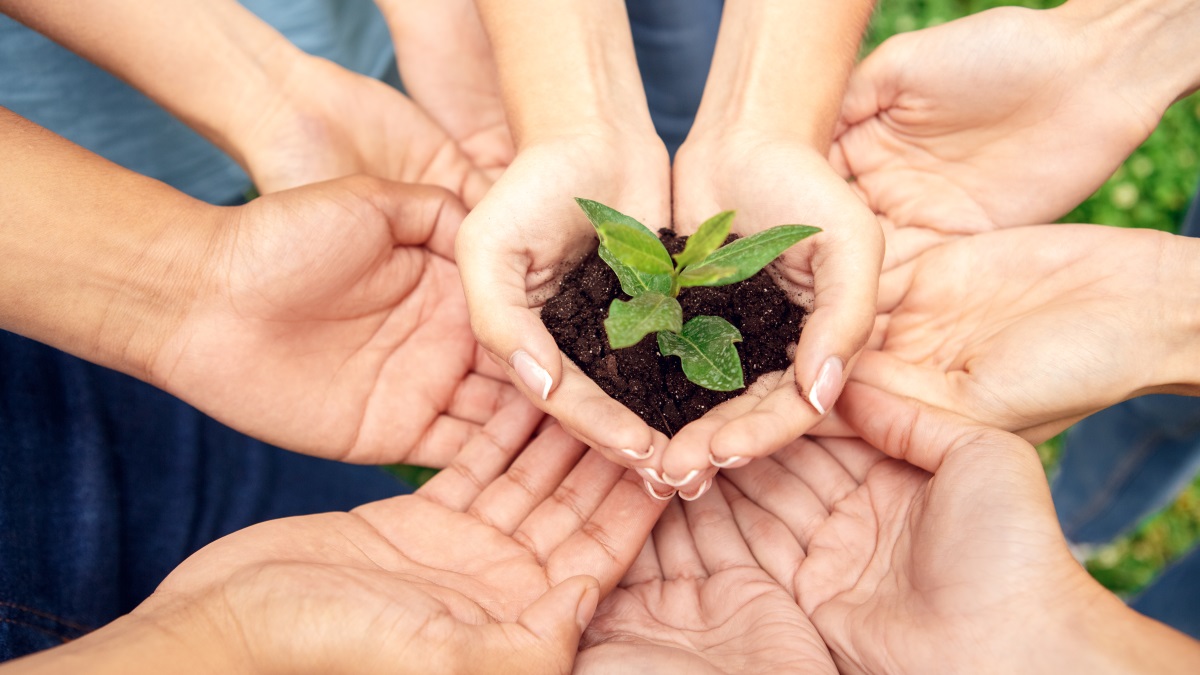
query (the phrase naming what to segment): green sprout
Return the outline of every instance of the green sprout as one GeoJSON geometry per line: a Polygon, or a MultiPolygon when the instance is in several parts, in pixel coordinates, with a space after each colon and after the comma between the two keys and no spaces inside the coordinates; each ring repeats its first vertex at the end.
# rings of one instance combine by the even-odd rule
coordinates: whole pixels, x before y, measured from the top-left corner
{"type": "Polygon", "coordinates": [[[745,387],[741,361],[734,344],[743,340],[739,330],[722,317],[697,316],[684,323],[678,296],[684,287],[729,285],[750,278],[798,241],[821,231],[815,227],[799,225],[780,225],[722,246],[729,233],[735,212],[725,211],[707,220],[687,239],[684,250],[673,257],[653,232],[635,219],[593,200],[576,199],[599,235],[599,256],[614,271],[624,292],[632,298],[627,301],[614,298],[604,323],[610,345],[615,349],[633,346],[651,332],[656,332],[659,351],[663,356],[679,356],[685,376],[696,385],[718,391],[732,391],[745,387]]]}

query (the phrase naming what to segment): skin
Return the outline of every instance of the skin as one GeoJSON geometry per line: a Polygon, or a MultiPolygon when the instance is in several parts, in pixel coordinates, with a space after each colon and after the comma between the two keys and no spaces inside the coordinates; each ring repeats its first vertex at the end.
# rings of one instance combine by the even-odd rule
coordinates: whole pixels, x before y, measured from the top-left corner
{"type": "Polygon", "coordinates": [[[872,215],[824,161],[840,101],[871,4],[861,0],[832,7],[821,3],[727,3],[713,69],[694,131],[679,154],[673,174],[650,122],[622,3],[615,0],[580,3],[476,1],[495,51],[507,113],[517,147],[516,160],[462,227],[457,248],[475,332],[481,343],[502,363],[527,394],[577,436],[621,464],[641,470],[650,489],[668,497],[677,489],[693,498],[715,471],[709,455],[720,450],[719,458],[770,454],[820,419],[801,399],[819,388],[830,407],[844,378],[839,370],[824,389],[815,383],[826,360],[838,358],[844,371],[869,334],[882,239],[872,215]],[[798,351],[796,371],[778,383],[776,396],[749,396],[678,433],[670,442],[602,392],[565,359],[535,314],[541,300],[554,289],[563,268],[594,245],[596,235],[570,198],[592,198],[635,217],[653,229],[672,224],[685,234],[722,208],[749,208],[735,226],[742,235],[788,222],[815,222],[831,231],[798,248],[781,263],[788,276],[815,295],[816,311],[798,351]],[[763,176],[786,171],[796,174],[770,184],[794,198],[763,199],[763,176]],[[527,353],[542,372],[516,369],[527,353]],[[713,440],[727,423],[737,421],[722,439],[713,440]],[[796,193],[792,187],[822,185],[796,193]]]}
{"type": "Polygon", "coordinates": [[[1200,654],[1200,643],[1135,613],[1091,578],[1071,557],[1055,516],[1046,479],[1034,449],[1020,438],[857,383],[848,384],[838,408],[862,439],[802,439],[777,455],[729,473],[730,479],[756,506],[739,524],[752,533],[751,551],[774,578],[791,590],[802,609],[812,618],[841,672],[1190,672],[1200,654]]]}
{"type": "MultiPolygon", "coordinates": [[[[433,184],[449,189],[472,206],[480,200],[491,181],[472,160],[498,162],[488,142],[474,140],[470,156],[455,141],[469,141],[477,135],[461,124],[453,138],[416,104],[391,87],[300,51],[279,33],[233,0],[200,3],[129,0],[77,8],[20,0],[2,0],[0,10],[127,81],[224,150],[249,173],[263,194],[357,173],[400,181],[433,184]]],[[[453,103],[439,103],[441,112],[453,108],[477,83],[468,79],[443,97],[453,103]]],[[[443,25],[454,10],[447,2],[427,19],[433,27],[443,25]]]]}
{"type": "Polygon", "coordinates": [[[603,592],[612,588],[636,555],[663,507],[643,493],[635,476],[591,453],[557,427],[546,429],[526,448],[528,429],[511,420],[495,420],[492,435],[476,438],[451,465],[414,494],[368,504],[348,513],[332,513],[270,521],[218,540],[184,562],[130,615],[75,642],[5,665],[2,672],[183,672],[408,673],[442,672],[569,673],[580,636],[603,592]]]}
{"type": "Polygon", "coordinates": [[[1193,37],[1200,24],[1200,11],[1194,3],[1171,0],[1076,0],[1045,11],[1011,7],[991,10],[928,29],[891,37],[857,67],[849,83],[831,159],[881,217],[888,237],[886,268],[895,267],[933,245],[955,237],[1005,227],[1053,222],[1094,192],[1153,130],[1167,107],[1200,84],[1193,37]]]}
{"type": "Polygon", "coordinates": [[[693,502],[672,501],[660,519],[650,539],[616,590],[602,603],[584,635],[575,668],[575,673],[677,672],[700,673],[836,673],[836,668],[820,636],[787,589],[760,567],[740,529],[739,504],[749,501],[723,477],[716,488],[693,502]]]}
{"type": "Polygon", "coordinates": [[[1042,442],[1087,415],[1131,397],[1157,392],[1200,394],[1200,358],[1195,339],[1199,326],[1196,262],[1200,257],[1200,246],[1193,240],[1160,232],[1081,225],[1015,228],[973,236],[929,251],[884,276],[876,332],[853,373],[855,379],[962,414],[985,424],[1014,432],[1033,442],[1042,442]],[[1013,275],[1014,260],[1020,260],[1020,275],[1013,275]]]}
{"type": "Polygon", "coordinates": [[[0,111],[0,145],[8,159],[0,169],[0,197],[7,206],[0,218],[0,237],[10,258],[0,273],[0,326],[150,382],[237,429],[289,449],[356,463],[410,462],[442,467],[496,413],[528,415],[534,412],[479,349],[472,336],[457,270],[449,258],[455,231],[466,211],[447,191],[358,177],[273,194],[236,208],[211,207],[109,163],[5,111],[0,111]]]}

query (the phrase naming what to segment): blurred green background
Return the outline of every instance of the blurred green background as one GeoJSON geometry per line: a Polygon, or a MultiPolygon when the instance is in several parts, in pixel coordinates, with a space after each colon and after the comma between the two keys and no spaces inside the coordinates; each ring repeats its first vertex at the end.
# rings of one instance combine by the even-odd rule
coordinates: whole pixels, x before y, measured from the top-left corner
{"type": "MultiPolygon", "coordinates": [[[[1197,153],[1200,149],[1200,93],[1178,102],[1168,110],[1156,131],[1093,196],[1068,215],[1062,221],[1177,231],[1200,177],[1197,153]]],[[[1131,533],[1095,552],[1087,562],[1087,569],[1104,585],[1125,597],[1136,593],[1152,580],[1168,564],[1200,541],[1200,476],[1171,505],[1143,522],[1131,533]]],[[[1050,1],[1001,2],[988,0],[880,0],[865,42],[864,51],[868,51],[893,34],[925,28],[991,8],[1008,5],[1042,9],[1062,4],[1050,1]]],[[[1038,447],[1048,472],[1054,472],[1062,441],[1061,436],[1038,447]]]]}
{"type": "MultiPolygon", "coordinates": [[[[1200,94],[1182,100],[1169,109],[1157,130],[1095,194],[1062,221],[1177,231],[1200,175],[1197,153],[1200,149],[1200,94]]],[[[1103,584],[1123,596],[1132,595],[1149,583],[1164,567],[1200,541],[1200,477],[1173,504],[1141,523],[1132,533],[1095,552],[1086,564],[1089,571],[1103,584]]],[[[922,29],[1004,4],[1045,9],[1062,3],[1049,1],[1003,2],[987,0],[880,0],[865,41],[864,54],[895,33],[922,29]]],[[[1057,437],[1037,448],[1049,473],[1054,471],[1063,439],[1057,437]]],[[[392,471],[408,482],[419,485],[433,475],[433,470],[414,467],[392,467],[392,471]]]]}

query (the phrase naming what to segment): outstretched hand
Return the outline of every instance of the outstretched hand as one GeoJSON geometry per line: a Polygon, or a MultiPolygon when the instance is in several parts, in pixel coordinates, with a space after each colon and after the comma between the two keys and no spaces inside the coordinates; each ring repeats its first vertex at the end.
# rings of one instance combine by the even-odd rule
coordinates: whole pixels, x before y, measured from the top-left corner
{"type": "Polygon", "coordinates": [[[488,433],[474,439],[452,465],[414,494],[368,504],[353,511],[292,518],[257,525],[217,541],[186,560],[132,616],[170,632],[185,644],[203,645],[205,636],[216,639],[218,648],[204,655],[225,654],[233,665],[251,664],[271,672],[449,672],[564,673],[570,670],[580,636],[603,593],[611,589],[637,554],[663,507],[643,493],[637,478],[586,449],[556,426],[548,428],[521,452],[539,417],[528,414],[493,420],[488,433]]]}
{"type": "Polygon", "coordinates": [[[831,157],[881,217],[888,235],[886,270],[949,238],[1004,227],[1054,222],[1094,192],[1151,132],[1177,92],[1164,96],[1151,88],[1152,80],[1130,71],[1134,60],[1117,55],[1118,46],[1094,33],[1099,29],[1072,15],[1064,8],[1043,11],[1020,8],[997,8],[935,27],[892,37],[864,60],[852,75],[831,157]]]}
{"type": "Polygon", "coordinates": [[[755,558],[757,543],[747,543],[740,510],[754,506],[729,482],[718,478],[717,488],[693,502],[672,502],[661,517],[651,537],[617,589],[600,606],[583,637],[575,673],[672,672],[727,674],[791,672],[836,673],[836,669],[820,635],[792,598],[791,590],[770,577],[755,558]]]}
{"type": "Polygon", "coordinates": [[[308,454],[360,463],[404,462],[443,467],[500,409],[529,407],[475,343],[457,270],[451,260],[453,238],[465,211],[453,195],[439,188],[402,185],[365,177],[355,177],[265,196],[244,206],[217,211],[199,284],[183,321],[164,340],[152,363],[149,380],[235,428],[279,446],[308,454]]]}

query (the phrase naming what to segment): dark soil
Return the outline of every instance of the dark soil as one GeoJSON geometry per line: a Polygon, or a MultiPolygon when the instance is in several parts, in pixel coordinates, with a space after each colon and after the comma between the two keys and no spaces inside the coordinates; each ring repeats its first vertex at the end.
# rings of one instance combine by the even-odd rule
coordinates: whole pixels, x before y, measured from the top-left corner
{"type": "MultiPolygon", "coordinates": [[[[580,264],[565,275],[558,293],[545,304],[540,318],[563,351],[608,394],[640,416],[646,423],[670,436],[717,405],[745,391],[719,392],[706,389],[687,381],[678,358],[660,356],[654,333],[632,347],[616,350],[610,348],[602,321],[613,298],[626,299],[616,276],[593,250],[580,264]]],[[[684,288],[679,295],[685,321],[698,315],[712,315],[727,319],[742,332],[743,341],[737,344],[747,386],[763,374],[783,370],[790,365],[789,346],[797,342],[805,309],[793,304],[765,270],[746,280],[729,286],[710,288],[684,288]]],[[[680,252],[686,240],[663,228],[658,235],[672,254],[680,252]]]]}

